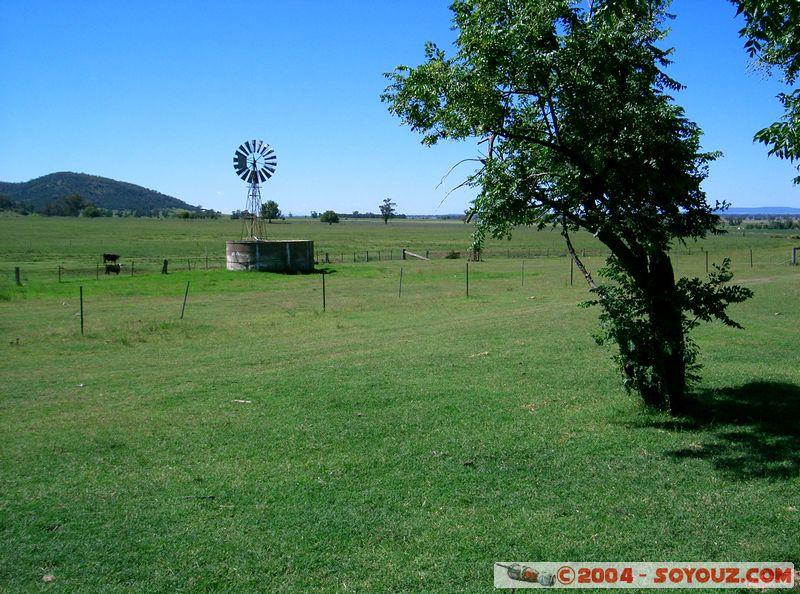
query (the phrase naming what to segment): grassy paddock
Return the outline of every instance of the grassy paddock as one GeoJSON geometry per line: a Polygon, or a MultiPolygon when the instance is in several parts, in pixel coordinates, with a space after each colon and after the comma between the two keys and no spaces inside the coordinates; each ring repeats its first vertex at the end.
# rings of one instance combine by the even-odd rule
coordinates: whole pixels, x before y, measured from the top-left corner
{"type": "MultiPolygon", "coordinates": [[[[158,273],[164,259],[170,260],[170,270],[199,270],[225,268],[225,241],[240,238],[242,221],[228,219],[206,220],[107,218],[88,219],[7,216],[0,216],[0,282],[6,283],[13,278],[14,268],[20,266],[24,278],[38,282],[57,281],[59,266],[63,267],[62,276],[68,279],[93,279],[104,252],[121,254],[122,275],[158,273]]],[[[398,260],[403,248],[440,258],[457,251],[466,258],[473,226],[456,221],[420,220],[395,220],[386,226],[380,220],[344,219],[340,224],[328,225],[311,219],[295,218],[266,225],[270,239],[313,239],[320,260],[327,254],[335,264],[363,262],[369,252],[370,260],[398,260]]],[[[703,249],[708,250],[713,258],[732,257],[736,263],[749,266],[751,251],[754,265],[770,265],[789,261],[792,246],[800,246],[800,238],[792,232],[763,230],[743,231],[732,228],[728,234],[707,239],[703,242],[677,246],[674,251],[677,258],[704,258],[703,249]]],[[[512,240],[489,240],[484,248],[484,258],[528,258],[564,256],[564,241],[556,230],[538,231],[527,228],[516,231],[512,240]]],[[[577,233],[573,238],[577,251],[588,256],[604,256],[608,251],[588,233],[577,233]]]]}
{"type": "MultiPolygon", "coordinates": [[[[6,281],[0,306],[0,370],[0,592],[121,592],[483,592],[492,590],[492,563],[499,560],[800,561],[800,430],[800,356],[797,348],[800,272],[780,260],[791,240],[784,237],[730,235],[678,253],[678,272],[704,273],[705,253],[731,252],[738,281],[756,290],[755,298],[734,310],[745,332],[705,325],[696,335],[706,366],[697,415],[678,419],[645,412],[621,388],[607,351],[591,340],[597,312],[576,307],[588,295],[579,277],[569,284],[569,263],[563,256],[526,260],[524,285],[521,260],[496,257],[470,266],[470,298],[466,298],[465,260],[347,263],[327,266],[325,314],[322,310],[320,275],[289,276],[198,270],[58,282],[48,276],[29,278],[21,289],[6,281]],[[85,336],[79,335],[78,286],[85,292],[85,336]],[[185,319],[178,320],[186,281],[190,287],[185,319]],[[750,269],[749,249],[761,255],[750,269]]],[[[2,252],[3,267],[17,260],[51,265],[46,253],[60,242],[74,241],[73,258],[104,252],[109,237],[137,256],[197,249],[197,238],[231,226],[222,220],[189,227],[191,239],[176,239],[174,231],[184,221],[105,221],[88,233],[85,221],[23,220],[37,228],[43,249],[19,247],[2,252]]],[[[378,242],[380,233],[395,233],[392,242],[412,249],[464,229],[440,223],[425,234],[412,224],[362,227],[350,226],[378,242]],[[414,243],[402,234],[421,233],[414,243]]],[[[558,238],[525,232],[509,245],[523,250],[558,238]]],[[[348,226],[302,227],[346,235],[348,226]]],[[[603,258],[589,254],[586,260],[595,271],[603,258]]]]}

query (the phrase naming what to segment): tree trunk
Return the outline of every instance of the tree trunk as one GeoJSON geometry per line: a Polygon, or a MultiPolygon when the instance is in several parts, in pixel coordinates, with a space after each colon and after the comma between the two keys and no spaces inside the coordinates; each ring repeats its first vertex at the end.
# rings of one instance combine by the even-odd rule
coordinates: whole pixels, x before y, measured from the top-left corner
{"type": "Polygon", "coordinates": [[[648,286],[645,291],[649,302],[649,319],[652,335],[652,380],[653,388],[658,394],[653,394],[662,406],[666,405],[673,414],[679,412],[684,408],[686,397],[686,365],[684,333],[682,319],[682,307],[675,289],[674,275],[670,259],[667,253],[659,252],[649,257],[648,286]]]}
{"type": "Polygon", "coordinates": [[[647,254],[641,249],[633,251],[616,236],[600,231],[597,237],[611,249],[621,269],[635,288],[644,316],[627,318],[613,307],[606,306],[606,310],[616,327],[614,339],[619,349],[621,367],[628,384],[638,392],[648,406],[678,413],[684,409],[686,404],[687,374],[686,344],[684,335],[682,303],[676,289],[674,273],[668,253],[662,250],[647,254]]]}

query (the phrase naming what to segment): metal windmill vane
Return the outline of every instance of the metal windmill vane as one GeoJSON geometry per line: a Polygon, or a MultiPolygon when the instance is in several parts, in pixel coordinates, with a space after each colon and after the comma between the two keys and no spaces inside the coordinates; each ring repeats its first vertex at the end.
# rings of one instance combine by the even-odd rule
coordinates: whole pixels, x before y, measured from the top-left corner
{"type": "Polygon", "coordinates": [[[258,240],[266,238],[262,220],[260,216],[261,208],[261,196],[259,183],[271,178],[276,168],[277,161],[274,149],[269,145],[260,140],[250,140],[241,144],[234,154],[233,165],[238,176],[249,184],[246,208],[242,218],[243,222],[242,239],[253,239],[258,240]]]}

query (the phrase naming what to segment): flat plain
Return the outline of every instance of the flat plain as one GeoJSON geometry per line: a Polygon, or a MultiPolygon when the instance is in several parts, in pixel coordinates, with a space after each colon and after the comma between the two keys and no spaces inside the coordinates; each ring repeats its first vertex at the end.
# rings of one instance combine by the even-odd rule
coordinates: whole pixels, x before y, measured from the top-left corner
{"type": "MultiPolygon", "coordinates": [[[[598,311],[578,306],[591,296],[566,257],[558,232],[521,229],[508,241],[491,241],[483,262],[465,262],[471,229],[458,221],[345,221],[337,226],[297,219],[269,225],[269,237],[314,239],[318,254],[327,254],[324,312],[321,274],[283,275],[224,271],[224,241],[238,238],[239,221],[1,218],[0,233],[0,592],[490,592],[495,561],[786,561],[800,563],[800,366],[800,269],[787,261],[800,240],[788,232],[730,230],[729,234],[674,249],[677,272],[703,276],[705,267],[730,256],[737,281],[753,289],[756,297],[733,310],[744,331],[707,324],[695,333],[704,366],[697,415],[677,418],[644,410],[622,387],[608,349],[592,340],[598,311]],[[97,260],[103,252],[121,254],[121,275],[97,274],[97,260]],[[460,259],[399,260],[403,247],[419,254],[461,252],[460,259]],[[84,335],[80,329],[80,288],[84,295],[84,335]],[[162,259],[170,259],[170,274],[160,275],[162,259]],[[14,268],[20,266],[22,287],[15,284],[14,268]]],[[[574,242],[593,272],[602,265],[604,249],[589,236],[577,235],[574,242]]]]}

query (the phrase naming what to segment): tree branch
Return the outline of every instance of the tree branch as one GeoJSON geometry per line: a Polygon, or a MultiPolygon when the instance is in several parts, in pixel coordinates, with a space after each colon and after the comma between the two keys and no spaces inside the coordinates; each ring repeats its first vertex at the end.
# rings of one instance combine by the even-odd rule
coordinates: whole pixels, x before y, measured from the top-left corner
{"type": "MultiPolygon", "coordinates": [[[[451,167],[445,175],[441,178],[439,183],[437,184],[436,189],[438,189],[455,169],[460,165],[466,162],[473,161],[484,163],[482,159],[474,158],[466,158],[468,159],[463,159],[458,162],[451,167]]],[[[463,186],[465,182],[456,187],[463,186]]]]}
{"type": "Polygon", "coordinates": [[[572,244],[569,233],[564,220],[562,218],[562,234],[565,238],[568,251],[572,259],[585,278],[590,288],[594,290],[598,289],[599,285],[593,280],[593,278],[576,253],[572,244]]]}

